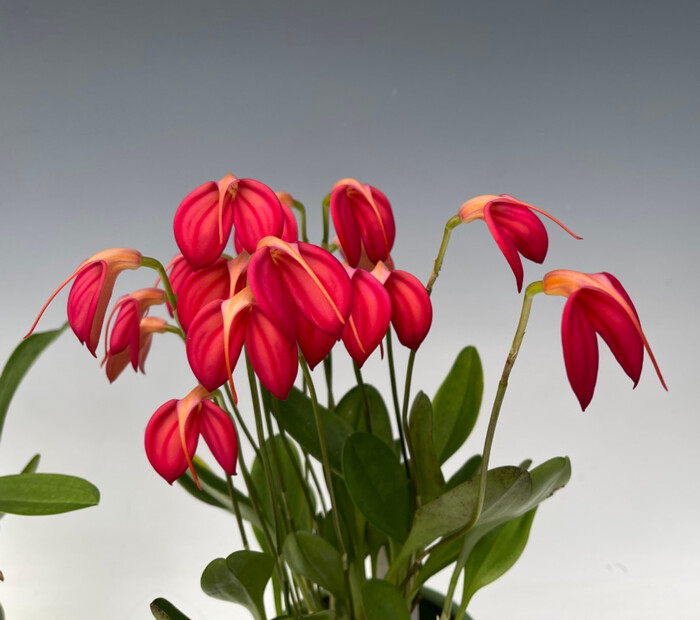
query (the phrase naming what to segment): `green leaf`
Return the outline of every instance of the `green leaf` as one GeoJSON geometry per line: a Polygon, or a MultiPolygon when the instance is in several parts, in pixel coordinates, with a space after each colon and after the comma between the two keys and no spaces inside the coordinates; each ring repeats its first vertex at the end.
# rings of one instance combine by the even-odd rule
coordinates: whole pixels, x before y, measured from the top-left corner
{"type": "Polygon", "coordinates": [[[482,459],[481,455],[477,454],[468,459],[455,474],[453,474],[447,483],[447,489],[452,489],[460,484],[469,480],[476,476],[479,472],[482,459]]]}
{"type": "Polygon", "coordinates": [[[293,572],[297,573],[317,584],[338,598],[343,600],[347,597],[341,556],[336,548],[319,536],[308,532],[299,531],[290,533],[284,541],[282,554],[284,559],[293,572]]]}
{"type": "Polygon", "coordinates": [[[31,366],[44,350],[66,330],[69,323],[65,323],[60,329],[43,332],[35,333],[22,341],[15,349],[8,360],[0,376],[0,435],[2,430],[9,406],[19,384],[31,366]]]}
{"type": "Polygon", "coordinates": [[[401,542],[405,540],[410,527],[412,504],[409,482],[404,470],[395,454],[383,441],[371,434],[358,432],[347,439],[343,453],[343,473],[348,491],[358,509],[370,523],[393,538],[401,542]]]}
{"type": "Polygon", "coordinates": [[[407,603],[402,594],[395,585],[380,579],[370,579],[363,584],[361,589],[362,595],[362,601],[365,613],[366,620],[410,620],[410,615],[407,603]]]}
{"type": "MultiPolygon", "coordinates": [[[[301,471],[301,464],[297,450],[291,442],[287,443],[289,450],[285,446],[284,440],[281,435],[276,435],[271,439],[267,439],[261,448],[267,452],[275,478],[275,492],[278,503],[282,501],[281,490],[279,484],[278,473],[281,472],[285,500],[296,529],[311,530],[313,516],[306,501],[303,488],[297,471],[301,471]]],[[[256,457],[251,470],[251,476],[265,515],[268,522],[273,528],[275,522],[269,486],[261,460],[256,457]]]]}
{"type": "Polygon", "coordinates": [[[437,498],[445,491],[446,485],[435,450],[433,436],[433,409],[429,398],[423,392],[419,392],[414,400],[409,417],[409,429],[415,464],[414,470],[415,474],[416,494],[420,497],[421,504],[427,503],[437,498]]]}
{"type": "MultiPolygon", "coordinates": [[[[311,400],[297,388],[293,388],[285,402],[271,397],[271,409],[279,425],[292,437],[297,441],[302,448],[321,462],[321,450],[311,400]]],[[[336,472],[340,473],[342,469],[341,459],[343,446],[346,440],[355,430],[339,416],[322,407],[320,411],[329,458],[331,466],[336,472]]]]}
{"type": "Polygon", "coordinates": [[[316,612],[311,614],[299,616],[297,615],[290,615],[278,616],[272,620],[337,620],[337,616],[335,612],[331,610],[323,610],[325,611],[316,612]]]}
{"type": "Polygon", "coordinates": [[[417,576],[413,588],[417,589],[432,576],[456,560],[465,544],[474,547],[482,536],[496,527],[511,519],[517,518],[537,507],[542,502],[567,483],[571,475],[570,460],[565,457],[556,457],[545,462],[529,472],[531,481],[531,489],[528,497],[521,497],[521,502],[511,502],[509,508],[486,516],[483,514],[476,526],[465,536],[441,546],[432,553],[417,576]]]}
{"type": "Polygon", "coordinates": [[[534,508],[524,514],[495,528],[482,537],[470,553],[464,569],[464,579],[462,605],[468,604],[475,592],[502,576],[513,566],[522,553],[527,543],[531,526],[537,509],[534,508]]]}
{"type": "Polygon", "coordinates": [[[158,620],[190,620],[189,617],[184,614],[180,611],[170,602],[163,598],[156,598],[150,605],[150,609],[153,616],[158,620]]]}
{"type": "Polygon", "coordinates": [[[244,550],[235,552],[224,559],[219,557],[208,564],[201,577],[201,588],[208,595],[218,599],[233,602],[246,607],[256,620],[265,620],[263,594],[274,568],[274,559],[265,553],[244,550]]]}
{"type": "Polygon", "coordinates": [[[81,478],[60,474],[38,473],[26,473],[0,477],[0,512],[23,515],[49,515],[62,513],[97,505],[100,497],[98,489],[89,482],[81,478]]]}
{"type": "Polygon", "coordinates": [[[483,392],[483,372],[479,356],[475,348],[469,345],[459,353],[451,369],[433,399],[435,449],[441,464],[462,446],[472,431],[477,419],[483,392]]]}
{"type": "MultiPolygon", "coordinates": [[[[374,386],[365,383],[364,392],[369,406],[371,433],[383,440],[390,448],[394,449],[394,440],[389,413],[381,394],[374,386]]],[[[349,423],[354,430],[369,432],[364,411],[365,403],[361,386],[355,386],[345,394],[335,408],[336,414],[349,423]]]]}
{"type": "MultiPolygon", "coordinates": [[[[464,483],[445,493],[437,499],[419,508],[416,512],[410,533],[399,555],[402,559],[440,537],[454,533],[467,525],[472,517],[478,498],[478,478],[464,483]]],[[[482,511],[478,523],[487,522],[498,518],[504,513],[509,513],[514,505],[520,505],[528,499],[533,488],[528,472],[515,467],[502,467],[488,471],[486,492],[482,511]]]]}
{"type": "Polygon", "coordinates": [[[40,454],[35,454],[25,466],[20,473],[22,474],[33,473],[37,471],[40,460],[40,454]]]}

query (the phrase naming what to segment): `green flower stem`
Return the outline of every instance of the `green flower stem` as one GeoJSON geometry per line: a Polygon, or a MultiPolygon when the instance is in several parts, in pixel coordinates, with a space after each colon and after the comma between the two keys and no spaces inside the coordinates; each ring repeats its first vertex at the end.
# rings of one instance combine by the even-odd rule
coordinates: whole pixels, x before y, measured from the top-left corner
{"type": "MultiPolygon", "coordinates": [[[[283,514],[287,523],[288,531],[297,531],[289,507],[282,469],[276,447],[273,443],[273,440],[275,435],[270,412],[268,407],[264,405],[265,420],[269,439],[268,443],[272,457],[271,461],[276,471],[277,479],[279,484],[282,501],[283,514]]],[[[262,402],[265,403],[265,398],[262,402]]]]}
{"type": "Polygon", "coordinates": [[[293,452],[291,444],[282,427],[280,425],[280,433],[281,439],[300,485],[308,508],[312,519],[318,533],[321,532],[320,524],[317,519],[316,514],[316,510],[310,490],[297,459],[297,455],[293,452]]]}
{"type": "Polygon", "coordinates": [[[334,529],[338,543],[339,550],[341,554],[344,574],[348,596],[348,604],[350,608],[350,615],[354,618],[351,583],[349,572],[348,557],[347,550],[345,546],[340,525],[338,506],[336,501],[334,489],[332,481],[332,474],[328,454],[328,450],[325,438],[324,429],[317,397],[315,389],[309,369],[305,360],[301,356],[300,363],[305,382],[308,386],[318,434],[321,451],[323,469],[332,507],[334,529]]]}
{"type": "Polygon", "coordinates": [[[401,412],[398,397],[398,393],[393,352],[392,333],[391,327],[386,332],[387,358],[389,369],[392,394],[395,416],[400,441],[401,449],[407,474],[410,478],[410,466],[406,446],[406,442],[401,419],[401,412]]]}
{"type": "MultiPolygon", "coordinates": [[[[488,426],[483,449],[479,481],[479,492],[475,509],[468,523],[460,530],[449,536],[444,538],[430,550],[436,549],[437,545],[445,544],[459,538],[465,534],[477,523],[482,511],[485,497],[488,467],[493,441],[498,420],[508,383],[509,376],[518,354],[524,337],[534,295],[543,292],[543,284],[540,280],[528,286],[525,293],[520,317],[512,345],[505,364],[494,401],[488,426]]],[[[463,553],[456,564],[444,604],[441,620],[449,620],[449,613],[459,574],[464,566],[468,557],[468,553],[463,553]]]]}
{"type": "Polygon", "coordinates": [[[300,225],[301,237],[302,241],[308,243],[307,228],[306,211],[305,206],[300,202],[294,199],[293,204],[293,208],[299,212],[300,216],[300,225]]]}
{"type": "Polygon", "coordinates": [[[262,459],[259,448],[243,419],[239,409],[235,403],[229,384],[224,385],[228,397],[238,425],[243,431],[247,439],[254,451],[257,458],[262,459]]]}
{"type": "Polygon", "coordinates": [[[432,289],[442,267],[442,266],[452,230],[460,224],[462,223],[459,214],[451,218],[446,223],[443,237],[439,251],[434,263],[433,270],[429,278],[426,289],[430,296],[432,289]]]}
{"type": "Polygon", "coordinates": [[[322,204],[322,212],[323,230],[323,234],[321,246],[328,251],[329,224],[330,216],[329,218],[330,200],[330,193],[323,198],[322,204]]]}
{"type": "Polygon", "coordinates": [[[186,337],[184,331],[179,327],[167,324],[164,328],[164,332],[172,333],[177,335],[184,341],[182,342],[186,342],[186,337]]]}
{"type": "Polygon", "coordinates": [[[268,452],[264,447],[265,443],[262,416],[257,385],[257,379],[251,364],[246,354],[246,362],[255,418],[257,435],[260,448],[260,453],[271,502],[275,522],[276,546],[274,547],[277,554],[281,554],[282,542],[282,523],[281,510],[277,498],[277,490],[268,452]]]}
{"type": "Polygon", "coordinates": [[[241,515],[237,497],[236,496],[233,483],[232,476],[226,475],[227,485],[238,527],[242,539],[243,545],[245,550],[249,550],[249,545],[241,515]]]}
{"type": "Polygon", "coordinates": [[[363,414],[364,412],[366,430],[368,433],[372,433],[371,415],[370,412],[369,402],[366,391],[364,382],[362,376],[360,367],[353,360],[353,368],[357,382],[362,394],[363,402],[363,414]]]}
{"type": "Polygon", "coordinates": [[[406,373],[402,413],[402,422],[404,434],[404,438],[407,446],[410,457],[409,461],[410,471],[409,478],[415,478],[415,473],[413,472],[414,462],[414,452],[409,430],[408,413],[410,397],[410,392],[412,375],[416,353],[416,350],[411,350],[408,360],[406,373]]]}
{"type": "Polygon", "coordinates": [[[320,484],[310,460],[309,455],[305,450],[304,452],[304,457],[305,469],[308,475],[310,476],[316,490],[323,513],[324,517],[328,511],[320,484]]]}
{"type": "Polygon", "coordinates": [[[324,373],[325,377],[328,396],[328,407],[329,411],[335,411],[335,406],[332,385],[332,352],[328,352],[330,353],[323,359],[324,373]]]}
{"type": "Polygon", "coordinates": [[[149,257],[142,256],[141,261],[142,266],[155,270],[159,275],[164,287],[166,293],[166,297],[174,312],[176,312],[177,298],[172,289],[168,276],[164,267],[157,259],[149,257]]]}

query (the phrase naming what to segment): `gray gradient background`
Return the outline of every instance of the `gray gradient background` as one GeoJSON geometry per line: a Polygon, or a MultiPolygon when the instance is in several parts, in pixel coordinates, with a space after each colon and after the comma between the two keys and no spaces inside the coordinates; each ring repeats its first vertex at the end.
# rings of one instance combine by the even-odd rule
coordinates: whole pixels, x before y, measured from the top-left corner
{"type": "MultiPolygon", "coordinates": [[[[595,398],[582,415],[565,378],[559,339],[562,299],[537,297],[528,334],[507,395],[493,456],[494,465],[568,454],[575,470],[569,486],[543,506],[534,523],[529,548],[509,575],[476,595],[471,610],[476,619],[603,620],[700,619],[699,434],[697,403],[698,218],[700,127],[700,9],[695,2],[306,2],[244,3],[132,2],[0,2],[0,242],[2,306],[0,357],[5,360],[50,292],[81,260],[106,247],[130,246],[167,261],[175,251],[170,222],[178,202],[196,185],[229,173],[257,178],[306,202],[319,230],[314,208],[336,180],[349,175],[382,188],[394,206],[398,224],[396,264],[426,278],[446,221],[468,197],[483,193],[508,193],[549,210],[586,238],[578,243],[549,224],[551,244],[545,267],[526,263],[526,283],[555,268],[614,272],[634,299],[671,391],[664,393],[648,361],[636,391],[605,348],[595,398]]],[[[0,449],[0,472],[16,473],[37,450],[44,470],[84,475],[103,492],[99,508],[44,519],[7,516],[0,524],[0,600],[11,620],[37,618],[149,618],[148,602],[166,595],[194,618],[243,617],[243,612],[201,594],[197,581],[206,562],[240,548],[233,520],[168,486],[150,469],[142,449],[143,429],[152,411],[166,399],[184,396],[194,383],[175,338],[166,335],[154,342],[146,377],[128,372],[110,387],[96,361],[68,335],[45,355],[22,386],[8,417],[0,449]]],[[[482,223],[456,229],[435,294],[435,328],[418,356],[415,385],[432,395],[460,346],[474,343],[482,354],[486,375],[485,408],[491,402],[521,304],[510,270],[482,223]]],[[[466,450],[448,463],[451,469],[480,448],[486,421],[482,420],[466,450]]],[[[64,321],[65,292],[40,324],[46,330],[64,321]]],[[[152,284],[151,274],[125,273],[118,292],[152,284]]],[[[384,366],[373,357],[365,375],[386,388],[384,366]]],[[[349,364],[338,361],[340,388],[351,383],[349,364]]]]}

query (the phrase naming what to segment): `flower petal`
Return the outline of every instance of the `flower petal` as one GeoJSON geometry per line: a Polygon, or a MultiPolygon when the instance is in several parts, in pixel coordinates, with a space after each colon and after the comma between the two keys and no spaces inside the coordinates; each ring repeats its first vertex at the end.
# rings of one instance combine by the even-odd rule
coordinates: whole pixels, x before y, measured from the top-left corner
{"type": "Polygon", "coordinates": [[[242,179],[238,181],[233,200],[233,220],[236,232],[236,237],[242,247],[248,252],[252,254],[255,250],[259,241],[266,236],[281,237],[284,226],[284,216],[279,199],[272,189],[260,182],[253,179],[242,179]]]}
{"type": "Polygon", "coordinates": [[[392,305],[391,322],[401,343],[412,350],[416,350],[428,334],[432,321],[432,307],[429,296],[423,284],[413,275],[404,271],[396,270],[391,272],[385,283],[385,287],[390,296],[392,305]]]}
{"type": "Polygon", "coordinates": [[[238,441],[236,431],[230,416],[214,403],[205,399],[201,404],[199,416],[199,430],[215,459],[228,475],[235,475],[238,455],[238,441]]]}

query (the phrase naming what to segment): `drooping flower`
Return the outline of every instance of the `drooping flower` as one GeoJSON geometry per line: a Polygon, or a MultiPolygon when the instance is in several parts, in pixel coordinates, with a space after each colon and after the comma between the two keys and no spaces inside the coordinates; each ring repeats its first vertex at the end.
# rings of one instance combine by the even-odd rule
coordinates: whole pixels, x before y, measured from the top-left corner
{"type": "Polygon", "coordinates": [[[334,186],[330,195],[330,212],[340,245],[349,265],[356,268],[359,264],[364,251],[372,266],[381,260],[391,265],[390,253],[395,239],[395,222],[389,201],[381,191],[373,187],[348,178],[338,181],[334,186]]]}
{"type": "Polygon", "coordinates": [[[214,403],[206,399],[209,393],[203,386],[197,386],[182,400],[172,399],[161,406],[152,416],[147,426],[145,434],[145,449],[149,461],[159,475],[171,484],[189,468],[197,482],[196,473],[192,464],[192,458],[196,450],[200,434],[204,438],[214,457],[228,475],[235,475],[238,455],[238,441],[234,425],[228,414],[214,403]]]}
{"type": "Polygon", "coordinates": [[[391,298],[384,285],[372,274],[362,269],[352,270],[351,282],[353,289],[353,300],[351,313],[343,331],[342,340],[348,352],[358,366],[362,367],[369,356],[380,344],[388,329],[392,314],[392,305],[391,298]]]}
{"type": "MultiPolygon", "coordinates": [[[[145,360],[150,350],[153,334],[166,332],[167,322],[160,317],[146,316],[140,321],[139,328],[138,353],[138,370],[145,374],[145,360]]],[[[110,383],[115,381],[132,360],[131,346],[117,353],[108,351],[103,363],[105,368],[106,375],[110,383]]]]}
{"type": "Polygon", "coordinates": [[[663,386],[667,389],[661,373],[641,326],[637,312],[629,296],[618,280],[609,273],[586,274],[568,270],[558,270],[547,273],[542,281],[545,294],[564,296],[568,298],[564,308],[561,331],[564,357],[569,382],[584,411],[592,399],[597,377],[598,365],[598,351],[597,334],[602,337],[620,365],[636,386],[641,374],[644,352],[645,348],[663,386]]]}
{"type": "Polygon", "coordinates": [[[390,270],[380,261],[373,271],[374,276],[383,283],[391,301],[391,323],[401,344],[413,350],[417,350],[429,332],[432,321],[432,305],[425,286],[414,276],[406,271],[396,270],[390,270]]]}
{"type": "Polygon", "coordinates": [[[67,311],[69,324],[80,341],[95,356],[106,312],[116,279],[121,272],[128,269],[138,269],[141,265],[141,254],[136,250],[124,248],[113,248],[98,253],[83,262],[52,294],[42,308],[27,335],[32,333],[47,307],[56,296],[71,280],[75,279],[68,296],[67,311]]]}
{"type": "Polygon", "coordinates": [[[284,225],[284,215],[278,198],[272,190],[261,182],[251,179],[241,179],[229,174],[222,178],[218,183],[208,182],[193,190],[182,202],[175,213],[174,230],[176,241],[182,253],[196,271],[211,264],[221,256],[230,236],[233,226],[236,231],[236,238],[241,247],[252,254],[259,240],[268,235],[281,236],[284,225]]]}
{"type": "Polygon", "coordinates": [[[511,196],[504,195],[481,195],[468,200],[460,207],[459,216],[463,224],[479,219],[485,221],[493,237],[509,264],[515,276],[519,293],[522,289],[523,277],[523,269],[520,254],[526,258],[541,264],[545,259],[548,247],[548,237],[545,227],[534,213],[538,213],[552,220],[576,239],[581,239],[559,221],[544,210],[518,200],[511,196]]]}
{"type": "MultiPolygon", "coordinates": [[[[120,298],[115,305],[107,323],[105,339],[105,357],[102,363],[105,364],[109,358],[128,350],[133,369],[138,370],[143,347],[141,343],[141,322],[151,306],[165,303],[166,298],[164,290],[157,288],[147,288],[135,291],[120,298]],[[110,333],[111,318],[116,315],[114,322],[110,333]]],[[[114,362],[108,366],[107,374],[110,381],[114,380],[121,370],[114,375],[114,362]]],[[[143,354],[144,360],[147,349],[143,354]]]]}
{"type": "Polygon", "coordinates": [[[228,298],[230,293],[231,283],[228,262],[225,257],[220,257],[210,265],[192,273],[180,284],[178,294],[178,318],[183,329],[186,333],[198,311],[208,303],[214,300],[222,300],[228,298]]]}

